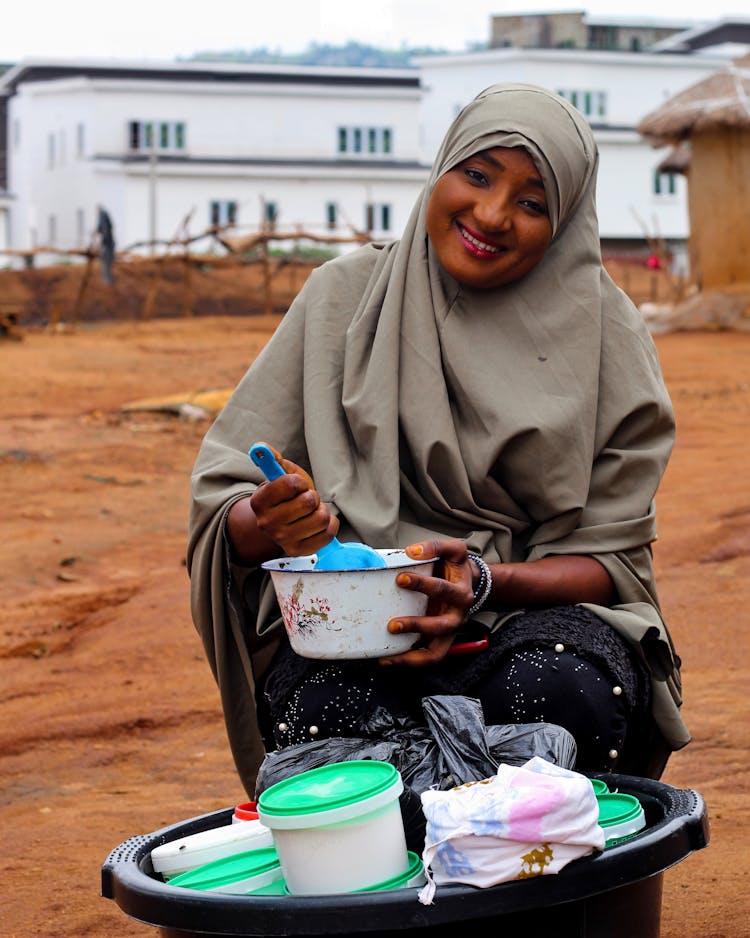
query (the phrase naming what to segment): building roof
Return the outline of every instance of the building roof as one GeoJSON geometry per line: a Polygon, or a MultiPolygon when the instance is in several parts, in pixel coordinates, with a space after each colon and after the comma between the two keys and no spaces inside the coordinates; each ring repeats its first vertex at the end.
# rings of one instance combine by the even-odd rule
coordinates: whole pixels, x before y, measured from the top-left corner
{"type": "Polygon", "coordinates": [[[668,69],[694,65],[701,67],[722,67],[726,62],[726,57],[709,55],[699,56],[680,54],[658,54],[652,49],[640,52],[624,50],[569,48],[526,48],[507,46],[467,52],[434,53],[412,57],[411,62],[420,69],[449,66],[480,65],[517,60],[524,63],[537,61],[550,62],[580,63],[586,65],[623,65],[637,69],[645,66],[668,69]]]}
{"type": "Polygon", "coordinates": [[[690,53],[703,48],[717,46],[729,43],[739,43],[750,44],[750,18],[733,16],[719,19],[697,25],[693,28],[661,40],[654,44],[651,51],[662,52],[673,52],[690,53]]]}
{"type": "Polygon", "coordinates": [[[621,26],[635,28],[663,28],[687,30],[705,24],[703,20],[697,21],[692,18],[680,18],[640,15],[589,13],[584,8],[572,7],[565,10],[540,9],[536,10],[513,10],[495,13],[491,15],[491,19],[530,18],[548,16],[565,16],[575,15],[580,16],[587,25],[596,25],[621,26]]]}
{"type": "Polygon", "coordinates": [[[13,94],[20,83],[76,77],[134,79],[154,79],[179,82],[247,83],[251,82],[299,84],[304,83],[336,85],[415,88],[420,87],[420,76],[416,69],[362,68],[346,67],[290,66],[235,63],[178,62],[142,61],[110,59],[62,59],[30,58],[16,64],[0,75],[0,94],[13,94]]]}
{"type": "Polygon", "coordinates": [[[750,68],[732,66],[715,73],[684,90],[644,117],[638,126],[639,133],[657,144],[672,143],[698,133],[722,127],[737,127],[750,130],[750,68]]]}

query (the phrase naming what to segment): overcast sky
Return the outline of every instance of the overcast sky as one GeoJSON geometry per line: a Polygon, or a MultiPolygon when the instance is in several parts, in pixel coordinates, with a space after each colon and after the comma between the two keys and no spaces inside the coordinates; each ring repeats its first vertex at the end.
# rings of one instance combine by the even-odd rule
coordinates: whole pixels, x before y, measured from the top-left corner
{"type": "Polygon", "coordinates": [[[428,45],[462,52],[470,42],[487,42],[491,14],[580,9],[589,13],[702,21],[733,14],[750,20],[749,0],[657,0],[592,0],[582,5],[562,1],[500,0],[271,0],[129,0],[69,0],[41,4],[32,0],[8,0],[0,37],[0,62],[14,62],[27,57],[106,57],[167,60],[189,56],[195,52],[267,47],[288,52],[302,51],[312,41],[341,44],[351,39],[391,48],[428,45]]]}

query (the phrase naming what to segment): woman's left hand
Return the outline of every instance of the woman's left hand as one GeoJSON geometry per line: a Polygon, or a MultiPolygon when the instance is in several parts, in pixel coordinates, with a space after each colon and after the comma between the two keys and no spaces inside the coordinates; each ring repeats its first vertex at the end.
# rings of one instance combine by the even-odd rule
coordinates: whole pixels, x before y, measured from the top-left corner
{"type": "Polygon", "coordinates": [[[401,616],[388,621],[388,631],[392,633],[419,632],[423,638],[423,645],[396,656],[380,659],[380,663],[386,665],[402,665],[418,667],[436,664],[446,656],[460,626],[464,624],[473,601],[473,566],[468,557],[466,545],[463,541],[452,539],[420,542],[407,547],[406,552],[411,558],[423,560],[435,558],[436,562],[432,577],[410,571],[397,574],[396,582],[399,587],[424,593],[429,598],[426,614],[420,617],[401,616]]]}

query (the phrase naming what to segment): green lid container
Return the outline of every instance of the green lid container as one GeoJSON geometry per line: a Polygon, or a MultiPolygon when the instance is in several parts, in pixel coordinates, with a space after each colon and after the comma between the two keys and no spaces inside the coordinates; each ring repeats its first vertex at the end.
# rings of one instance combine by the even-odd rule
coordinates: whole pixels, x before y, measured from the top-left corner
{"type": "Polygon", "coordinates": [[[267,888],[282,880],[283,888],[283,876],[277,852],[275,847],[265,847],[216,860],[183,873],[171,879],[168,885],[204,891],[212,891],[233,894],[246,894],[267,888]]]}
{"type": "Polygon", "coordinates": [[[280,896],[289,895],[285,880],[280,878],[264,886],[255,889],[251,889],[245,894],[250,895],[271,895],[280,896]]]}
{"type": "Polygon", "coordinates": [[[269,787],[258,797],[257,808],[261,821],[271,829],[282,828],[316,827],[344,821],[397,799],[403,790],[403,783],[397,769],[389,763],[372,760],[354,760],[324,765],[288,778],[269,787]]]}
{"type": "Polygon", "coordinates": [[[363,892],[381,891],[425,885],[426,881],[423,862],[420,856],[412,851],[408,852],[409,865],[406,871],[398,876],[389,879],[383,882],[356,891],[363,892]]]}
{"type": "Polygon", "coordinates": [[[596,778],[591,778],[590,781],[594,789],[595,795],[607,794],[611,791],[608,786],[604,780],[596,778]]]}
{"type": "MultiPolygon", "coordinates": [[[[408,851],[409,866],[405,872],[380,883],[370,886],[355,890],[353,892],[366,892],[381,891],[411,887],[420,887],[426,884],[426,877],[422,858],[412,851],[408,851]]],[[[283,891],[284,895],[292,895],[285,884],[283,891]]]]}
{"type": "Polygon", "coordinates": [[[645,827],[645,815],[642,807],[637,797],[623,793],[610,793],[596,796],[599,808],[599,824],[604,830],[606,841],[605,846],[609,847],[631,838],[645,827]]]}

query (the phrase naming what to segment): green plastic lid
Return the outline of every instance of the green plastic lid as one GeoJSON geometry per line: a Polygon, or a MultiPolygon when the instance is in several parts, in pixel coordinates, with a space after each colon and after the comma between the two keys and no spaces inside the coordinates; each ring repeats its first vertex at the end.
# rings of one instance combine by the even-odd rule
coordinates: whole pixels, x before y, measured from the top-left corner
{"type": "Polygon", "coordinates": [[[399,875],[382,882],[356,891],[361,892],[379,891],[402,888],[408,886],[410,881],[422,874],[420,885],[427,881],[423,873],[423,862],[420,856],[409,850],[408,855],[409,865],[406,871],[399,875]]]}
{"type": "Polygon", "coordinates": [[[283,876],[264,886],[257,888],[251,888],[247,891],[246,895],[273,895],[277,896],[290,895],[283,876]]]}
{"type": "Polygon", "coordinates": [[[341,809],[381,794],[396,786],[401,786],[400,775],[394,766],[389,763],[372,760],[354,760],[325,765],[296,775],[272,785],[261,794],[257,802],[259,812],[269,818],[277,818],[314,814],[341,809]]]}
{"type": "Polygon", "coordinates": [[[592,778],[590,781],[594,789],[594,791],[597,796],[601,794],[606,794],[610,792],[608,785],[601,779],[596,778],[592,778]]]}
{"type": "MultiPolygon", "coordinates": [[[[265,847],[216,860],[180,874],[169,881],[169,885],[199,890],[215,890],[241,881],[250,880],[278,870],[281,878],[281,869],[276,847],[265,847]]],[[[250,882],[247,892],[253,888],[250,882]]]]}
{"type": "Polygon", "coordinates": [[[597,800],[599,808],[599,825],[604,828],[625,824],[637,820],[643,811],[639,801],[635,796],[622,793],[608,793],[597,796],[597,800]]]}

